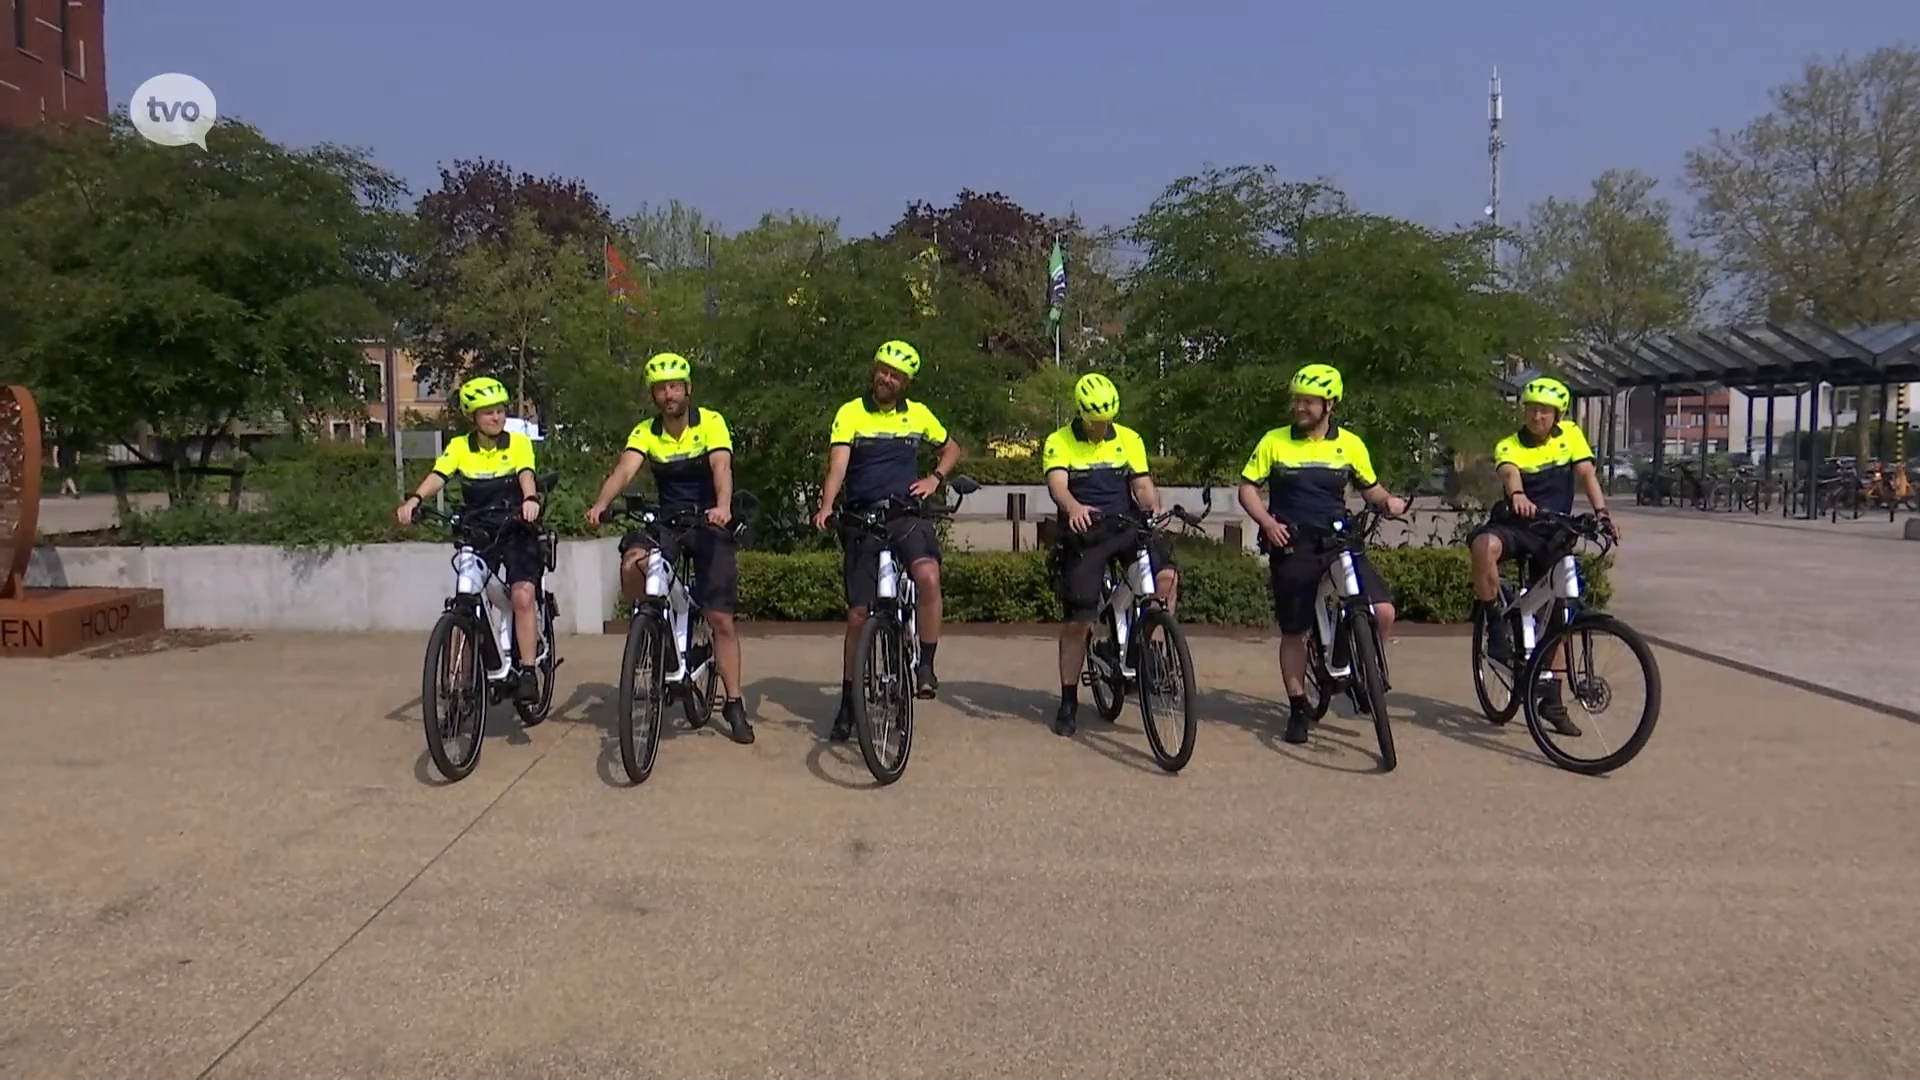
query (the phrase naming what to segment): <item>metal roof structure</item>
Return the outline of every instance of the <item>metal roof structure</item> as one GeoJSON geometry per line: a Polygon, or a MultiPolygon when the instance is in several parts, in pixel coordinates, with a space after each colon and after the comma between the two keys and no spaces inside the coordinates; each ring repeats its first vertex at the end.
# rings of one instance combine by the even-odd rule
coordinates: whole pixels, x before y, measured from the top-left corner
{"type": "Polygon", "coordinates": [[[1642,386],[1693,392],[1714,386],[1763,391],[1811,383],[1856,386],[1920,380],[1920,322],[1893,323],[1842,331],[1809,318],[1787,323],[1770,322],[1655,336],[1630,346],[1574,346],[1554,355],[1551,366],[1577,396],[1601,395],[1642,386]]]}

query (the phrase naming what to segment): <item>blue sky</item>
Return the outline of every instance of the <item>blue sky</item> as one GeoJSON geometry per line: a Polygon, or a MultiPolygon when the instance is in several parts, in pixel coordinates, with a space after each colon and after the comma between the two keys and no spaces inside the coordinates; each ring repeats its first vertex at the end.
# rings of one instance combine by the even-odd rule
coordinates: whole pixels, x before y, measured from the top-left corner
{"type": "Polygon", "coordinates": [[[1682,157],[1715,127],[1736,128],[1766,109],[1768,87],[1796,76],[1808,56],[1920,40],[1917,0],[1623,0],[1614,4],[1520,2],[1249,4],[1069,0],[1032,6],[999,0],[921,6],[853,0],[814,6],[726,0],[668,5],[597,0],[536,4],[503,0],[108,0],[107,64],[113,100],[123,104],[144,77],[176,69],[208,82],[221,108],[294,145],[325,141],[362,145],[421,192],[441,162],[484,154],[530,171],[582,177],[620,214],[677,196],[736,228],[775,208],[838,216],[851,233],[885,228],[916,197],[944,203],[962,187],[1003,191],[1032,209],[1118,225],[1143,208],[1168,181],[1208,164],[1273,163],[1291,178],[1331,177],[1368,209],[1444,226],[1475,219],[1485,201],[1486,78],[1497,63],[1506,89],[1505,217],[1548,195],[1578,195],[1606,167],[1636,167],[1662,177],[1676,202],[1682,157]]]}

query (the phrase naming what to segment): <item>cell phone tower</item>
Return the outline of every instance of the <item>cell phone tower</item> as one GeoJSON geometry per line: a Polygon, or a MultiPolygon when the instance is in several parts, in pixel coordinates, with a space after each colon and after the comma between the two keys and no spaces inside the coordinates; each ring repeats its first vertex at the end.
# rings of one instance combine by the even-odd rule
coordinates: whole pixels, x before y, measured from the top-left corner
{"type": "MultiPolygon", "coordinates": [[[[1489,82],[1488,107],[1489,136],[1488,140],[1489,178],[1488,201],[1484,211],[1489,223],[1497,227],[1500,223],[1500,165],[1504,142],[1501,130],[1503,115],[1503,100],[1500,77],[1496,65],[1489,82]]],[[[1500,242],[1496,239],[1491,242],[1491,260],[1497,269],[1500,259],[1500,242]]]]}

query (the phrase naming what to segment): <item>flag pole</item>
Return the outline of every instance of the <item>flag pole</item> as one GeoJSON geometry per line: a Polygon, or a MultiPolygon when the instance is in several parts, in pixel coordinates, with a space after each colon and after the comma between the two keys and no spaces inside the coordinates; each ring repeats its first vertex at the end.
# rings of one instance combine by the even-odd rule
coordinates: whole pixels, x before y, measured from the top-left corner
{"type": "MultiPolygon", "coordinates": [[[[610,233],[603,233],[603,288],[611,289],[612,278],[609,254],[612,249],[610,233]]],[[[613,361],[612,332],[612,305],[608,305],[609,318],[605,320],[604,327],[607,356],[610,366],[613,361]]]]}

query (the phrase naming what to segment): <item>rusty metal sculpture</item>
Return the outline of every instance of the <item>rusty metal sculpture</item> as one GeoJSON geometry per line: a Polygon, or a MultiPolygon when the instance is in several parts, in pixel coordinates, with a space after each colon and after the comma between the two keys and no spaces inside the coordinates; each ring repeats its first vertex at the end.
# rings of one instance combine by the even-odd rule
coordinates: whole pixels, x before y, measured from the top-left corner
{"type": "Polygon", "coordinates": [[[0,387],[0,599],[16,599],[24,594],[26,573],[33,552],[41,493],[43,461],[40,418],[34,399],[24,386],[11,385],[0,387]]]}

